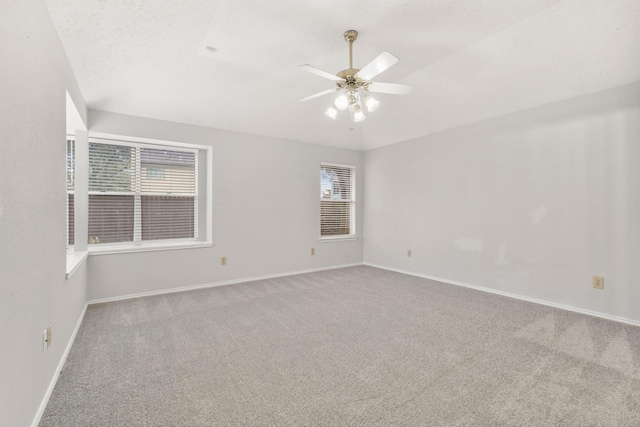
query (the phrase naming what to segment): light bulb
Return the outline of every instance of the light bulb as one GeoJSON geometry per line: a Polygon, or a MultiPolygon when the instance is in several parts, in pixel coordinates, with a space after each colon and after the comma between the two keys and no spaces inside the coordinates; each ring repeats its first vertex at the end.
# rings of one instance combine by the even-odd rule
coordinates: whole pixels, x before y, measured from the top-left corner
{"type": "Polygon", "coordinates": [[[331,107],[325,112],[325,116],[326,115],[331,118],[335,120],[337,115],[337,111],[335,108],[331,107]]]}
{"type": "Polygon", "coordinates": [[[366,118],[362,111],[362,110],[359,105],[356,105],[354,109],[354,113],[353,120],[355,122],[359,122],[365,120],[366,118]]]}
{"type": "Polygon", "coordinates": [[[342,94],[336,98],[334,104],[336,108],[340,110],[344,110],[348,107],[349,103],[349,101],[346,95],[342,94]]]}
{"type": "Polygon", "coordinates": [[[380,106],[380,102],[376,99],[370,95],[366,95],[365,98],[365,103],[369,112],[373,112],[374,111],[380,106]]]}

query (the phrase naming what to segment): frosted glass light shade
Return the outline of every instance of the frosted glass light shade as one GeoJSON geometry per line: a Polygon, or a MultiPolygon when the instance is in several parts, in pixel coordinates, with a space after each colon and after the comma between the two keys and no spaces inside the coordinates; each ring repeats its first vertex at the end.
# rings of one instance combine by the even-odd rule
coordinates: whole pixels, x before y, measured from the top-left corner
{"type": "Polygon", "coordinates": [[[380,102],[376,99],[370,95],[365,96],[365,103],[369,112],[373,112],[374,111],[380,106],[380,102]]]}
{"type": "Polygon", "coordinates": [[[332,119],[335,120],[337,115],[337,111],[334,107],[330,107],[325,113],[325,115],[326,115],[332,119]]]}
{"type": "Polygon", "coordinates": [[[366,118],[362,111],[360,110],[359,110],[355,112],[354,115],[353,121],[355,122],[359,122],[365,120],[366,118]]]}
{"type": "Polygon", "coordinates": [[[344,110],[349,106],[349,102],[348,98],[345,94],[341,94],[341,95],[337,97],[334,103],[335,107],[340,110],[344,110]]]}

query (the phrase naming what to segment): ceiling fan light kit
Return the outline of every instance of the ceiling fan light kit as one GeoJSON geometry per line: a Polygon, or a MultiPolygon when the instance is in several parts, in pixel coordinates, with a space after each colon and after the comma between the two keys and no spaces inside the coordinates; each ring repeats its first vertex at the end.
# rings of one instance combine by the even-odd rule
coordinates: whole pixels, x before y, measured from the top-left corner
{"type": "Polygon", "coordinates": [[[384,51],[362,69],[353,68],[353,43],[357,38],[358,32],[354,30],[349,30],[344,33],[344,38],[349,44],[349,68],[343,70],[334,75],[307,64],[298,66],[304,70],[333,81],[337,87],[314,94],[298,101],[301,102],[316,98],[337,91],[342,93],[335,99],[333,104],[324,114],[335,120],[337,116],[338,111],[349,110],[355,123],[366,119],[363,110],[363,103],[369,113],[375,111],[380,105],[380,101],[368,93],[407,94],[412,90],[413,85],[371,82],[373,78],[399,61],[399,59],[389,52],[384,51]]]}

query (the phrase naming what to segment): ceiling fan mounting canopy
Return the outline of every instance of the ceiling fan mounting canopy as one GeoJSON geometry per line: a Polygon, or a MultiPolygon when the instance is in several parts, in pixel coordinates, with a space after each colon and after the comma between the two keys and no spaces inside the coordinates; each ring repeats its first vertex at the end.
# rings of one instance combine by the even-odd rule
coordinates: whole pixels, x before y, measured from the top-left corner
{"type": "Polygon", "coordinates": [[[344,39],[350,43],[352,43],[357,39],[358,33],[356,30],[347,30],[344,34],[344,39]]]}

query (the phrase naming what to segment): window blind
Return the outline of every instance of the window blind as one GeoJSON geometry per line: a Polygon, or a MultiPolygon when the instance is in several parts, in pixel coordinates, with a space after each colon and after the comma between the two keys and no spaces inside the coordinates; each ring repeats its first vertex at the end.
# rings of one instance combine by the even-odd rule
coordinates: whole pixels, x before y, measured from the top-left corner
{"type": "Polygon", "coordinates": [[[195,150],[122,142],[91,140],[89,146],[89,189],[88,238],[90,244],[131,242],[135,244],[150,240],[197,239],[197,154],[195,150]]]}
{"type": "Polygon", "coordinates": [[[322,163],[320,171],[320,193],[321,205],[320,209],[321,223],[320,227],[321,231],[321,236],[334,236],[355,235],[355,167],[351,166],[342,166],[322,163]]]}
{"type": "Polygon", "coordinates": [[[66,189],[67,195],[66,200],[67,222],[67,247],[72,247],[74,244],[74,198],[75,176],[75,141],[72,136],[67,135],[66,144],[66,189]]]}

